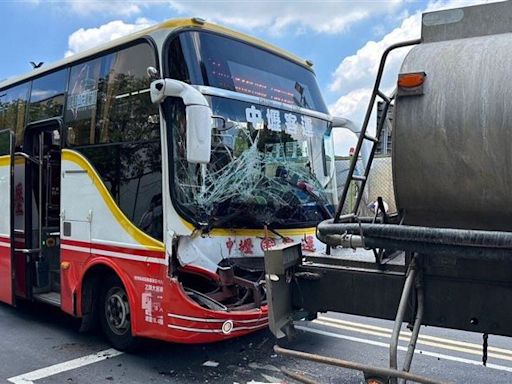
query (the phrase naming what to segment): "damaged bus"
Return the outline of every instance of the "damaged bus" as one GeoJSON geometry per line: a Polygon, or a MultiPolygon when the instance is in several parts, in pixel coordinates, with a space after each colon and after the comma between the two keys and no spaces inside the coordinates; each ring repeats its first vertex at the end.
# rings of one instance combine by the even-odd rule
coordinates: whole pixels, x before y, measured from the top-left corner
{"type": "Polygon", "coordinates": [[[333,216],[336,188],[332,134],[333,119],[329,116],[309,63],[253,38],[195,19],[169,21],[2,83],[0,89],[0,300],[13,305],[20,300],[42,301],[60,307],[64,312],[82,319],[83,331],[99,323],[112,345],[119,349],[130,349],[140,337],[187,343],[204,343],[235,337],[266,327],[268,322],[262,255],[265,250],[291,242],[300,243],[305,254],[319,248],[315,235],[316,224],[333,216]]]}

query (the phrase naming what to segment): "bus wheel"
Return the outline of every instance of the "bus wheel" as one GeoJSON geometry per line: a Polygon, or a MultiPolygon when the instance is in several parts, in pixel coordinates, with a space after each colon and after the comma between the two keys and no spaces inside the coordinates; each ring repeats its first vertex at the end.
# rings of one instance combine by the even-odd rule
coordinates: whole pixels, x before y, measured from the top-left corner
{"type": "Polygon", "coordinates": [[[130,350],[135,348],[139,340],[132,335],[131,326],[131,314],[128,297],[125,289],[120,279],[115,276],[110,276],[103,284],[100,302],[100,321],[102,330],[113,347],[119,350],[130,350]]]}

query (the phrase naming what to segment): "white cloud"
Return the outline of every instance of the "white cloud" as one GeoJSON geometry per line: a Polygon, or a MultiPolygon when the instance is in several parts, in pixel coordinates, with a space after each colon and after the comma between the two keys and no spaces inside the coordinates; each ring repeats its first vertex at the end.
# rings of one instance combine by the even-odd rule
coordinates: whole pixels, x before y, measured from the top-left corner
{"type": "MultiPolygon", "coordinates": [[[[377,72],[381,56],[384,50],[391,45],[398,42],[419,38],[421,34],[421,14],[424,12],[469,5],[483,2],[476,0],[450,0],[446,1],[431,1],[426,8],[411,15],[405,14],[399,26],[388,33],[377,41],[369,41],[354,54],[343,59],[335,71],[329,88],[333,92],[340,93],[339,99],[330,106],[331,113],[351,119],[358,124],[362,124],[377,72]]],[[[381,89],[386,92],[391,92],[402,61],[410,48],[403,48],[392,53],[387,59],[386,70],[381,83],[381,89]]],[[[375,114],[371,117],[375,120],[375,114]]]]}
{"type": "MultiPolygon", "coordinates": [[[[364,81],[366,87],[376,75],[381,56],[384,50],[391,45],[398,42],[414,39],[420,37],[421,27],[421,14],[417,13],[403,20],[400,26],[387,34],[380,41],[369,41],[353,55],[345,58],[339,65],[334,73],[334,79],[330,86],[330,91],[347,91],[356,88],[360,88],[364,81]]],[[[388,59],[387,65],[395,67],[401,62],[407,50],[403,48],[399,54],[391,54],[388,59]]]]}
{"type": "MultiPolygon", "coordinates": [[[[204,17],[209,21],[216,22],[247,30],[257,28],[272,34],[278,34],[288,28],[299,32],[304,28],[320,33],[341,33],[357,23],[376,15],[382,15],[391,16],[396,14],[407,0],[363,0],[355,2],[348,1],[326,0],[263,0],[259,1],[247,0],[122,0],[63,0],[64,6],[75,14],[87,16],[96,14],[125,17],[141,14],[143,10],[155,6],[168,5],[175,11],[184,16],[197,16],[204,17]]],[[[41,0],[30,0],[37,4],[42,4],[41,0]]]]}
{"type": "Polygon", "coordinates": [[[362,115],[360,119],[354,119],[354,116],[358,115],[360,111],[364,113],[368,104],[372,89],[371,87],[363,87],[361,88],[357,88],[340,97],[330,108],[334,115],[348,117],[355,121],[362,121],[362,115]],[[364,106],[364,110],[361,109],[362,104],[364,106]]]}
{"type": "Polygon", "coordinates": [[[346,129],[341,129],[333,131],[333,137],[335,152],[336,155],[345,156],[349,155],[351,148],[356,148],[358,138],[354,133],[346,129]]]}
{"type": "Polygon", "coordinates": [[[87,29],[81,28],[70,35],[68,39],[68,51],[64,54],[67,57],[81,51],[94,47],[98,45],[151,26],[154,22],[145,18],[139,18],[133,24],[124,22],[120,20],[116,20],[100,26],[96,28],[91,28],[87,29]]]}
{"type": "Polygon", "coordinates": [[[170,0],[171,8],[184,16],[199,16],[218,23],[225,24],[241,29],[261,29],[273,34],[278,34],[288,28],[300,33],[304,31],[304,28],[320,33],[339,33],[346,30],[356,23],[376,15],[393,13],[403,4],[403,0],[377,1],[360,1],[356,2],[340,1],[299,1],[295,0],[265,1],[232,1],[228,0],[220,1],[196,1],[170,0]]]}

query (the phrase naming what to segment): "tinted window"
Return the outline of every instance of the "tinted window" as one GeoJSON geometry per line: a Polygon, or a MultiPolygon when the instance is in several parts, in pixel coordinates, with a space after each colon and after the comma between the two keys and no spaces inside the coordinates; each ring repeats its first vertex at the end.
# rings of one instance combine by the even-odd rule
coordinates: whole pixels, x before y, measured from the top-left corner
{"type": "Polygon", "coordinates": [[[67,129],[67,140],[70,145],[81,145],[97,142],[96,138],[96,134],[98,122],[100,103],[101,98],[97,98],[99,93],[101,97],[108,74],[108,57],[103,57],[86,62],[75,66],[71,68],[68,89],[68,100],[66,106],[66,110],[65,117],[67,129]]]}
{"type": "Polygon", "coordinates": [[[79,151],[84,154],[94,166],[113,197],[123,212],[132,222],[151,236],[158,239],[162,239],[162,215],[161,158],[160,141],[152,141],[138,144],[106,145],[80,147],[79,151]]]}
{"type": "Polygon", "coordinates": [[[154,51],[149,44],[140,44],[73,67],[70,72],[69,93],[66,111],[67,143],[85,155],[96,169],[116,202],[127,217],[137,226],[153,237],[162,239],[162,209],[161,154],[159,114],[158,106],[151,104],[149,90],[150,80],[145,72],[148,66],[156,67],[154,51]]]}
{"type": "Polygon", "coordinates": [[[159,120],[158,107],[151,103],[149,92],[150,79],[146,74],[147,66],[156,66],[153,49],[147,44],[141,44],[76,66],[71,69],[69,87],[69,95],[66,111],[66,120],[68,140],[69,145],[80,145],[150,140],[159,137],[159,120]]]}
{"type": "Polygon", "coordinates": [[[191,51],[186,52],[182,49],[181,38],[174,38],[169,45],[168,56],[168,62],[170,74],[170,77],[190,84],[195,83],[202,83],[202,81],[198,66],[193,64],[194,62],[194,56],[191,51]],[[198,71],[191,77],[189,70],[194,71],[198,71]],[[185,59],[185,53],[189,54],[185,59]]]}
{"type": "Polygon", "coordinates": [[[65,95],[66,77],[67,70],[62,70],[37,79],[33,81],[30,98],[29,111],[29,122],[62,116],[65,95]]]}
{"type": "MultiPolygon", "coordinates": [[[[265,98],[327,113],[327,109],[319,90],[314,74],[309,70],[302,66],[270,52],[242,42],[210,33],[198,32],[185,32],[180,35],[180,39],[184,57],[190,73],[195,82],[199,77],[202,84],[265,98]]],[[[183,71],[174,64],[170,64],[171,76],[179,76],[183,71]]],[[[176,54],[175,49],[170,49],[169,60],[176,60],[176,54]]]]}
{"type": "Polygon", "coordinates": [[[9,155],[11,152],[11,136],[9,132],[7,131],[2,131],[4,132],[0,132],[0,156],[9,155]]]}
{"type": "Polygon", "coordinates": [[[136,46],[118,53],[113,60],[106,88],[105,102],[101,113],[102,123],[99,140],[102,143],[151,140],[159,137],[159,113],[158,106],[151,103],[149,91],[150,79],[147,75],[147,66],[155,66],[153,50],[148,44],[136,46]]]}
{"type": "Polygon", "coordinates": [[[26,110],[29,87],[29,82],[9,89],[0,91],[0,129],[12,129],[16,134],[16,148],[22,146],[23,140],[23,135],[25,127],[26,110]]]}

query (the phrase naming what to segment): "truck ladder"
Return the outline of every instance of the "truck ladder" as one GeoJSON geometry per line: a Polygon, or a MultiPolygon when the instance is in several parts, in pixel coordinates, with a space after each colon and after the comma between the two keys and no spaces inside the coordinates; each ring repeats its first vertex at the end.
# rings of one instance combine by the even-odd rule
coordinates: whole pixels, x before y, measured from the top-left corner
{"type": "MultiPolygon", "coordinates": [[[[427,384],[441,383],[441,381],[409,373],[424,313],[424,301],[422,263],[420,255],[409,253],[406,259],[410,260],[404,276],[404,283],[396,315],[389,348],[389,368],[380,368],[364,364],[295,351],[276,346],[275,351],[281,355],[362,371],[367,383],[395,384],[410,381],[427,384]],[[414,318],[411,337],[402,367],[398,369],[398,346],[400,331],[407,308],[411,302],[415,302],[414,318]]],[[[390,52],[395,49],[415,45],[421,43],[420,38],[392,45],[385,50],[381,58],[377,75],[373,90],[350,166],[348,174],[333,222],[334,223],[359,221],[358,212],[365,187],[390,104],[395,99],[396,91],[389,98],[380,89],[380,85],[387,58],[390,52]],[[381,116],[378,120],[375,137],[367,134],[368,124],[378,96],[384,103],[381,116]],[[348,214],[342,215],[350,186],[353,181],[360,183],[355,203],[348,214]],[[362,147],[366,140],[371,142],[371,149],[362,174],[356,174],[356,167],[362,147]]],[[[318,384],[315,379],[298,372],[287,370],[282,370],[286,375],[300,382],[318,384]]],[[[382,210],[382,200],[379,198],[379,206],[382,210]]],[[[268,273],[272,272],[272,268],[266,267],[268,273]]],[[[328,245],[327,253],[330,254],[328,245]]]]}
{"type": "Polygon", "coordinates": [[[350,165],[348,174],[334,219],[334,224],[342,221],[350,221],[356,217],[363,194],[380,136],[386,119],[389,106],[394,99],[395,93],[390,97],[386,96],[380,89],[380,85],[388,55],[392,51],[399,48],[415,45],[420,43],[422,39],[416,39],[399,43],[392,45],[385,50],[381,58],[375,83],[362,127],[359,135],[358,140],[350,165]],[[380,117],[377,124],[375,137],[367,133],[368,126],[372,112],[377,96],[385,103],[380,117]],[[360,183],[355,203],[348,215],[342,216],[343,209],[347,198],[350,185],[352,181],[360,183]],[[365,141],[371,141],[371,150],[367,161],[364,165],[364,171],[362,175],[355,174],[357,162],[363,145],[365,141]]]}

